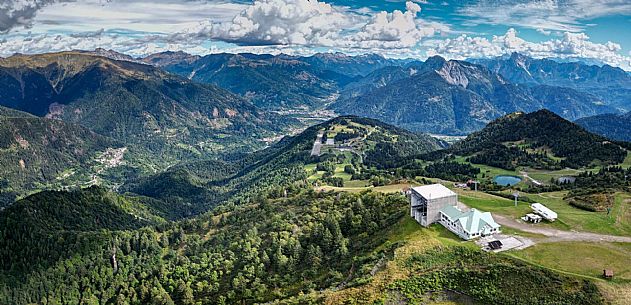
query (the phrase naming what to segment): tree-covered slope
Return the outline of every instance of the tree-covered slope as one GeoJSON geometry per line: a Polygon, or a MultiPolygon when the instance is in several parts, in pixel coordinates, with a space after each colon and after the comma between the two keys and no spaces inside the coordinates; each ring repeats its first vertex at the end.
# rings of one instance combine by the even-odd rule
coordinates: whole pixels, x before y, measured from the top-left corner
{"type": "Polygon", "coordinates": [[[576,123],[589,131],[606,137],[610,139],[615,140],[631,142],[631,112],[622,115],[610,114],[606,114],[583,118],[576,121],[576,123]]]}
{"type": "Polygon", "coordinates": [[[586,166],[595,162],[603,164],[620,164],[627,155],[627,151],[618,145],[610,142],[605,138],[591,133],[579,126],[547,110],[541,110],[533,113],[516,113],[505,116],[494,121],[480,131],[472,134],[462,141],[454,145],[450,150],[457,154],[471,156],[471,161],[475,163],[481,163],[504,168],[513,168],[518,165],[530,165],[542,167],[569,167],[576,168],[586,166]]]}
{"type": "Polygon", "coordinates": [[[62,191],[44,191],[29,196],[2,210],[1,225],[6,234],[6,228],[13,227],[31,228],[35,230],[44,232],[65,231],[97,231],[102,229],[119,230],[138,228],[155,222],[157,218],[150,213],[150,208],[126,198],[118,196],[102,188],[95,187],[66,192],[62,191]]]}
{"type": "MultiPolygon", "coordinates": [[[[200,161],[188,162],[170,169],[166,172],[133,181],[124,186],[123,190],[169,202],[179,202],[189,210],[188,214],[193,215],[209,209],[221,202],[227,200],[235,202],[251,199],[254,194],[264,191],[269,191],[278,187],[295,184],[305,185],[308,174],[304,168],[305,164],[320,160],[320,156],[311,156],[312,149],[319,133],[326,132],[333,136],[333,131],[345,125],[346,132],[355,131],[352,136],[358,138],[357,146],[351,148],[355,153],[363,156],[363,162],[369,167],[383,167],[387,164],[413,155],[417,155],[444,148],[444,143],[427,135],[411,132],[371,119],[349,116],[342,116],[311,127],[296,136],[286,137],[272,147],[240,158],[221,161],[200,161]]],[[[340,145],[344,141],[337,139],[340,145]]],[[[338,135],[343,136],[343,131],[338,135]]]]}
{"type": "Polygon", "coordinates": [[[25,112],[2,106],[0,106],[0,116],[4,117],[19,118],[24,118],[35,117],[35,116],[25,112]]]}
{"type": "Polygon", "coordinates": [[[117,150],[124,149],[121,143],[110,138],[102,136],[83,127],[57,120],[37,117],[4,108],[0,108],[0,141],[0,206],[8,205],[18,196],[44,188],[68,186],[77,184],[81,182],[88,183],[96,172],[96,167],[103,166],[107,158],[102,158],[107,150],[117,150]]]}
{"type": "Polygon", "coordinates": [[[370,303],[380,300],[394,298],[401,304],[410,304],[425,297],[429,290],[437,294],[446,289],[457,291],[469,299],[485,303],[510,304],[542,303],[565,304],[602,304],[602,297],[596,285],[590,282],[559,274],[506,257],[465,247],[441,247],[437,238],[431,232],[407,220],[407,199],[400,194],[316,192],[302,188],[288,188],[285,193],[264,195],[235,207],[228,207],[191,220],[132,230],[70,231],[49,231],[48,235],[21,233],[17,235],[6,235],[0,246],[3,256],[0,266],[0,302],[11,304],[51,303],[140,304],[251,304],[270,302],[297,304],[317,304],[370,303]]]}
{"type": "Polygon", "coordinates": [[[37,115],[60,119],[85,126],[98,133],[151,152],[147,159],[157,159],[168,164],[183,158],[194,158],[237,149],[254,149],[264,146],[259,137],[274,135],[290,122],[273,114],[265,113],[243,99],[213,85],[195,83],[181,77],[172,75],[150,65],[126,61],[118,61],[86,53],[65,52],[36,55],[17,55],[0,60],[0,104],[37,115]]]}
{"type": "Polygon", "coordinates": [[[93,251],[95,245],[109,246],[98,238],[101,233],[122,230],[130,230],[165,222],[162,218],[154,215],[152,206],[143,203],[140,199],[122,197],[97,187],[69,192],[63,191],[44,191],[25,198],[0,211],[0,267],[3,274],[0,278],[4,283],[13,276],[22,277],[23,273],[47,267],[59,260],[67,259],[72,256],[93,251]]]}

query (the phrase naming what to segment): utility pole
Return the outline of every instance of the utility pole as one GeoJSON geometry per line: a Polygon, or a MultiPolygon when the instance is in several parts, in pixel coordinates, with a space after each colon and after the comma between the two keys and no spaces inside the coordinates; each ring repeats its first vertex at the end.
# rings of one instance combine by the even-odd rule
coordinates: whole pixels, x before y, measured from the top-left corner
{"type": "Polygon", "coordinates": [[[516,190],[513,194],[515,200],[514,202],[514,206],[517,207],[518,200],[519,194],[518,190],[517,192],[516,190]]]}

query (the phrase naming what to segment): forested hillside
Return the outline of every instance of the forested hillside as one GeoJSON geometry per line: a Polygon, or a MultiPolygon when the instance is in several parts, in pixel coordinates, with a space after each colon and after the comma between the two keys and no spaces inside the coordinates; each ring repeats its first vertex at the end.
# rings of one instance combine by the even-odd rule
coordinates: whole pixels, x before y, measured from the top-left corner
{"type": "MultiPolygon", "coordinates": [[[[407,200],[401,195],[330,193],[318,193],[308,189],[288,187],[282,192],[273,192],[233,208],[225,209],[191,220],[135,230],[119,230],[145,224],[141,221],[135,222],[122,212],[108,213],[118,206],[111,201],[102,201],[85,206],[88,202],[110,196],[101,192],[92,195],[47,193],[28,199],[2,212],[0,251],[3,255],[0,277],[0,302],[14,304],[47,303],[144,304],[250,304],[284,299],[291,303],[307,303],[334,302],[342,297],[330,293],[368,285],[375,274],[402,244],[387,242],[388,232],[395,229],[407,215],[407,200]],[[50,205],[62,205],[58,211],[43,215],[57,221],[53,231],[45,228],[26,231],[17,228],[38,224],[36,218],[17,219],[13,216],[16,209],[27,209],[50,197],[50,205]],[[62,211],[90,209],[91,216],[78,223],[62,211]],[[99,226],[110,230],[91,231],[97,228],[96,215],[102,218],[99,226]],[[19,257],[28,259],[15,261],[6,259],[19,257]]],[[[596,287],[588,282],[576,280],[505,258],[501,258],[467,249],[443,249],[430,246],[434,241],[429,237],[427,255],[422,252],[408,258],[406,265],[413,276],[400,278],[379,294],[362,296],[359,300],[377,300],[399,292],[411,300],[428,290],[453,289],[466,292],[477,299],[494,303],[504,303],[527,298],[535,302],[552,302],[556,304],[600,304],[602,300],[596,287]],[[510,280],[498,281],[499,274],[512,274],[510,280]],[[514,289],[516,284],[527,285],[530,289],[514,289]],[[460,260],[467,269],[454,268],[460,260]],[[431,264],[423,257],[432,257],[431,264]]]]}
{"type": "MultiPolygon", "coordinates": [[[[430,152],[444,147],[444,143],[426,135],[411,132],[371,119],[347,116],[336,118],[309,128],[295,136],[285,138],[270,148],[249,155],[218,161],[200,161],[188,162],[171,168],[166,172],[133,181],[122,187],[123,190],[168,202],[178,202],[185,216],[194,215],[207,210],[224,201],[238,202],[250,200],[259,192],[268,191],[275,186],[280,185],[297,184],[303,186],[308,184],[307,177],[312,174],[305,171],[305,164],[324,161],[330,155],[312,156],[311,151],[318,134],[328,130],[329,135],[334,136],[332,131],[346,125],[348,130],[356,130],[352,137],[361,139],[360,144],[354,152],[363,156],[363,163],[368,167],[386,168],[389,163],[409,156],[430,152]]],[[[343,146],[340,137],[346,133],[340,132],[337,136],[339,145],[343,146]]]]}
{"type": "Polygon", "coordinates": [[[99,135],[81,126],[51,119],[35,117],[22,112],[0,108],[0,165],[0,206],[5,206],[13,202],[17,196],[27,194],[42,188],[67,186],[88,183],[97,172],[98,168],[111,160],[105,157],[100,159],[107,150],[124,149],[123,144],[110,138],[99,135]]]}
{"type": "Polygon", "coordinates": [[[3,285],[8,284],[12,278],[19,278],[33,271],[44,270],[60,260],[67,259],[74,255],[80,255],[96,250],[95,246],[103,244],[99,237],[112,231],[137,229],[151,224],[163,223],[162,218],[155,216],[153,208],[136,199],[120,197],[96,186],[78,191],[67,192],[61,191],[44,191],[18,201],[0,212],[0,235],[1,269],[3,285]]]}
{"type": "Polygon", "coordinates": [[[594,162],[605,164],[620,164],[625,158],[628,152],[622,147],[609,141],[605,138],[591,133],[547,110],[542,110],[528,114],[515,113],[496,120],[480,131],[472,134],[452,147],[451,151],[460,155],[470,156],[471,162],[484,164],[507,169],[513,169],[518,165],[555,169],[567,167],[576,168],[590,165],[594,162]]]}
{"type": "Polygon", "coordinates": [[[39,116],[45,116],[79,124],[97,133],[117,139],[122,143],[131,145],[143,155],[142,163],[157,167],[173,164],[182,159],[197,158],[242,149],[251,150],[265,146],[260,139],[267,136],[274,136],[293,122],[288,119],[282,119],[277,115],[263,112],[245,100],[213,85],[195,83],[149,65],[127,61],[118,61],[79,51],[36,55],[17,55],[0,60],[0,104],[39,116]]]}
{"type": "Polygon", "coordinates": [[[589,131],[606,137],[613,140],[624,141],[631,142],[631,112],[621,115],[611,114],[607,114],[583,118],[576,121],[576,123],[589,131]]]}

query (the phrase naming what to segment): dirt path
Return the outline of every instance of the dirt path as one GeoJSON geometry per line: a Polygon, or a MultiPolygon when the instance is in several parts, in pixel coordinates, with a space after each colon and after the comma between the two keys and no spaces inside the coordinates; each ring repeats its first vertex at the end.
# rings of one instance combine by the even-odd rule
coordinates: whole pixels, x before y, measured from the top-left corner
{"type": "Polygon", "coordinates": [[[544,184],[540,182],[529,176],[527,172],[523,171],[521,171],[520,174],[525,178],[529,180],[536,185],[539,186],[543,185],[544,184]]]}
{"type": "Polygon", "coordinates": [[[547,228],[535,225],[520,222],[501,215],[494,214],[493,216],[496,222],[502,225],[530,233],[545,235],[547,238],[536,242],[578,241],[591,242],[620,242],[631,243],[631,237],[621,236],[617,236],[575,231],[564,231],[556,229],[547,228]]]}

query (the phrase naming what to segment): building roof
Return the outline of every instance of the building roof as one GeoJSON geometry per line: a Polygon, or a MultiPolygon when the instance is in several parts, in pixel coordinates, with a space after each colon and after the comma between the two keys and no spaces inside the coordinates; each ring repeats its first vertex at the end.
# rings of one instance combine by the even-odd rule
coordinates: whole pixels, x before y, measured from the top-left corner
{"type": "Polygon", "coordinates": [[[470,211],[464,212],[453,206],[447,206],[443,208],[440,211],[452,220],[460,223],[464,230],[469,233],[476,233],[481,231],[486,225],[490,228],[498,228],[501,226],[495,222],[490,212],[482,212],[476,209],[471,209],[470,211]]]}
{"type": "Polygon", "coordinates": [[[531,204],[531,207],[534,211],[547,219],[552,220],[557,218],[558,217],[557,213],[551,210],[545,206],[540,203],[535,203],[531,204]]]}
{"type": "Polygon", "coordinates": [[[454,206],[445,206],[439,211],[441,212],[447,216],[452,220],[456,220],[460,218],[463,214],[463,212],[454,206]]]}
{"type": "Polygon", "coordinates": [[[413,192],[414,191],[423,197],[427,199],[435,199],[447,197],[456,196],[457,194],[441,184],[433,184],[431,185],[426,185],[413,188],[413,192]]]}

